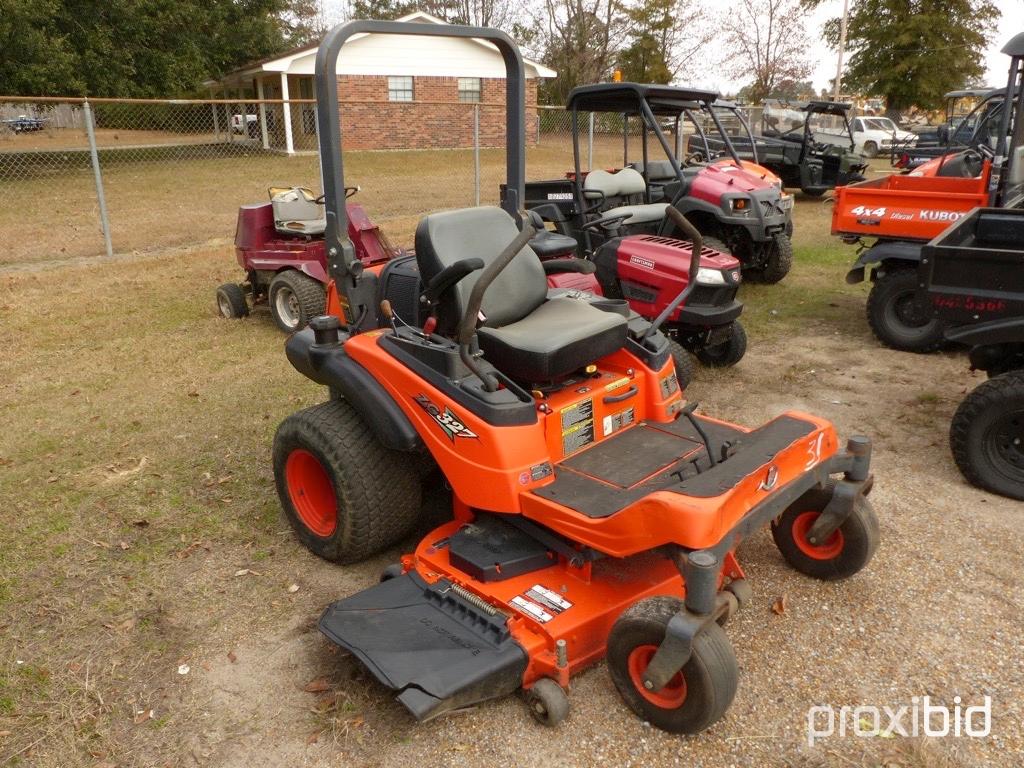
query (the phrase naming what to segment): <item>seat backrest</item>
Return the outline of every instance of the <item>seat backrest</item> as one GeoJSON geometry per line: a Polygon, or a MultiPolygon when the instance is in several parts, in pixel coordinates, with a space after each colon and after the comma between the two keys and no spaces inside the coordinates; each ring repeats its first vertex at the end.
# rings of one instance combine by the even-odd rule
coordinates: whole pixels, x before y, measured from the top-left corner
{"type": "Polygon", "coordinates": [[[602,170],[591,171],[586,176],[583,187],[585,196],[590,197],[598,197],[602,195],[607,199],[630,196],[644,193],[646,185],[641,174],[632,168],[624,168],[612,173],[602,170]]]}
{"type": "MultiPolygon", "coordinates": [[[[486,266],[495,260],[520,232],[508,212],[496,207],[476,207],[430,214],[421,220],[415,233],[415,253],[424,285],[445,268],[463,259],[481,258],[486,266]]],[[[522,319],[546,300],[547,280],[541,263],[535,252],[527,246],[523,248],[487,289],[482,305],[483,326],[500,327],[522,319]]],[[[437,309],[439,331],[448,334],[455,330],[468,304],[471,291],[482,272],[477,270],[460,281],[440,298],[437,309]]]]}
{"type": "MultiPolygon", "coordinates": [[[[663,182],[677,179],[677,175],[671,164],[668,160],[662,160],[658,161],[651,161],[646,164],[647,177],[649,181],[663,182]]],[[[631,168],[636,170],[638,173],[642,173],[645,167],[642,162],[631,163],[631,168]]]]}
{"type": "Polygon", "coordinates": [[[312,192],[305,188],[295,187],[289,189],[271,188],[271,200],[275,222],[305,221],[324,219],[324,208],[316,203],[312,192]]]}

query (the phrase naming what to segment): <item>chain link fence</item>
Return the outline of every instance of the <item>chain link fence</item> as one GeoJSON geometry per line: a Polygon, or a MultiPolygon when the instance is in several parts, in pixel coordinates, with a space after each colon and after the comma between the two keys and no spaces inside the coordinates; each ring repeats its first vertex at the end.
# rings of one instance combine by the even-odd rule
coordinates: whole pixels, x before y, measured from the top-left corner
{"type": "MultiPolygon", "coordinates": [[[[231,240],[239,205],[266,200],[269,187],[303,186],[321,189],[315,102],[311,100],[199,100],[29,99],[0,96],[0,187],[8,204],[0,208],[0,237],[7,246],[0,254],[0,267],[112,253],[123,253],[231,240]]],[[[355,199],[397,244],[410,245],[415,226],[423,214],[432,210],[496,203],[505,174],[504,104],[453,102],[346,102],[343,106],[346,184],[362,187],[355,199]]],[[[571,115],[559,107],[530,107],[527,117],[527,179],[560,178],[573,168],[571,115]]],[[[581,166],[611,169],[641,158],[640,121],[615,115],[579,113],[581,166]]],[[[676,145],[671,125],[665,125],[670,141],[676,145]]],[[[652,159],[662,153],[653,142],[652,159]]]]}

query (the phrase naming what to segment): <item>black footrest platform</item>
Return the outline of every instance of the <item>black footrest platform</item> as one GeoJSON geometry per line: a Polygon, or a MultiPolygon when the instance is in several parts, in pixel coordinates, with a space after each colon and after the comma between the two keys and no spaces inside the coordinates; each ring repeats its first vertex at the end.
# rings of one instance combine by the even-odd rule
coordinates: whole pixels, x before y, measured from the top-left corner
{"type": "Polygon", "coordinates": [[[397,699],[422,721],[447,711],[510,693],[520,688],[528,657],[507,629],[507,616],[499,612],[491,614],[459,596],[446,579],[429,585],[419,575],[412,571],[329,605],[319,621],[319,628],[327,637],[359,658],[381,683],[399,692],[397,699]]]}

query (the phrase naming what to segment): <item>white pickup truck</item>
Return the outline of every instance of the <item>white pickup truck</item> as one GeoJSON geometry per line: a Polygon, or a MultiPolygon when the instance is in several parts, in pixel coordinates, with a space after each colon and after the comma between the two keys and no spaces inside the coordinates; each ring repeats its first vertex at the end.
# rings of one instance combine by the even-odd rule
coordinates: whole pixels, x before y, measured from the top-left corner
{"type": "MultiPolygon", "coordinates": [[[[852,119],[850,123],[855,152],[869,158],[875,157],[881,152],[888,152],[894,144],[900,147],[913,147],[917,140],[917,135],[909,131],[900,129],[887,117],[861,116],[852,119]]],[[[850,137],[844,131],[840,133],[827,130],[814,131],[815,141],[822,143],[849,146],[850,137]]]]}

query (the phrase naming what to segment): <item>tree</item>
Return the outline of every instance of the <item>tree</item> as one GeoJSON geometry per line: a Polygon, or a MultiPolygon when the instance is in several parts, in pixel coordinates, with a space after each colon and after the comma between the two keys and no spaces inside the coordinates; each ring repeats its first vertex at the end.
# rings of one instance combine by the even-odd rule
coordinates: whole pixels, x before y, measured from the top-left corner
{"type": "Polygon", "coordinates": [[[627,44],[618,54],[616,63],[626,81],[668,83],[679,77],[689,75],[689,66],[696,54],[714,36],[714,26],[707,23],[707,15],[700,4],[694,0],[635,0],[633,4],[624,6],[623,15],[627,30],[627,44]]]}
{"type": "Polygon", "coordinates": [[[799,82],[810,76],[813,68],[806,55],[809,44],[804,24],[805,13],[798,0],[758,0],[754,2],[733,3],[729,5],[729,11],[721,16],[720,23],[724,31],[723,44],[728,50],[723,59],[728,72],[738,79],[751,81],[748,87],[749,98],[754,104],[770,96],[784,81],[799,82]]]}
{"type": "Polygon", "coordinates": [[[558,72],[558,77],[541,85],[541,98],[548,103],[564,104],[569,93],[576,85],[606,80],[610,74],[616,52],[624,31],[623,19],[619,16],[616,0],[543,0],[543,4],[535,18],[539,33],[537,44],[542,51],[541,61],[558,72]]]}
{"type": "Polygon", "coordinates": [[[299,0],[0,0],[0,93],[24,95],[75,95],[137,97],[158,97],[194,92],[203,80],[220,75],[247,62],[278,53],[312,34],[306,22],[315,3],[299,0]]]}
{"type": "MultiPolygon", "coordinates": [[[[914,105],[931,109],[941,107],[944,93],[974,81],[985,73],[983,54],[1001,12],[992,0],[855,0],[851,7],[847,31],[848,65],[842,80],[844,90],[858,89],[866,95],[884,97],[888,111],[899,112],[914,105]]],[[[825,27],[825,37],[835,48],[839,37],[839,19],[828,21],[825,27]]]]}

